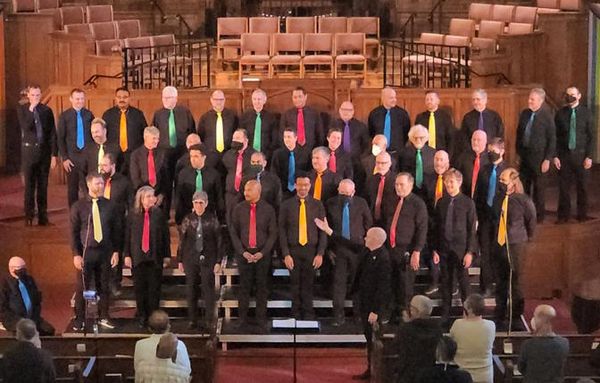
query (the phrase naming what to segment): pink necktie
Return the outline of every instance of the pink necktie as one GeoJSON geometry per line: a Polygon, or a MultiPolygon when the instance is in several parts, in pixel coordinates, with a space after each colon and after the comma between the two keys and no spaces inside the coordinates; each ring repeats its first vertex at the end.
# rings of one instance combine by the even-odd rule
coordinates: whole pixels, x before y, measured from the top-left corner
{"type": "Polygon", "coordinates": [[[304,120],[303,111],[302,107],[298,109],[297,118],[297,139],[298,143],[302,146],[304,146],[306,142],[304,120]]]}
{"type": "Polygon", "coordinates": [[[336,158],[335,151],[332,150],[331,152],[328,166],[330,171],[334,173],[338,172],[337,171],[337,163],[336,158]]]}
{"type": "Polygon", "coordinates": [[[154,187],[157,183],[156,179],[155,160],[154,162],[153,150],[149,150],[148,153],[147,163],[148,173],[148,180],[150,185],[154,187]]]}
{"type": "Polygon", "coordinates": [[[250,214],[249,235],[249,248],[256,248],[256,205],[257,204],[253,203],[250,206],[250,214]]]}
{"type": "Polygon", "coordinates": [[[242,178],[243,156],[243,152],[238,152],[237,159],[235,175],[234,187],[235,191],[239,191],[240,189],[241,182],[242,178]]]}
{"type": "Polygon", "coordinates": [[[149,212],[147,209],[144,213],[144,220],[142,238],[142,245],[141,247],[143,252],[146,253],[149,251],[150,247],[150,225],[149,212]]]}

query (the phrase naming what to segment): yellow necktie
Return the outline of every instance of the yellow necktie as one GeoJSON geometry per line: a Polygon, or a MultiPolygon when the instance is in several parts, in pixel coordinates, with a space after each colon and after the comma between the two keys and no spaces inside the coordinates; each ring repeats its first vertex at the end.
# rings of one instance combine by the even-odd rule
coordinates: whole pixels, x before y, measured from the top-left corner
{"type": "Polygon", "coordinates": [[[224,148],[224,138],[222,113],[217,111],[216,129],[216,148],[218,152],[223,152],[224,148]]]}
{"type": "Polygon", "coordinates": [[[128,148],[127,132],[127,128],[126,117],[125,111],[121,111],[120,119],[119,132],[120,130],[119,137],[120,147],[122,151],[122,152],[126,152],[128,148]]]}
{"type": "Polygon", "coordinates": [[[436,147],[436,129],[434,112],[430,112],[428,125],[429,129],[429,146],[435,149],[436,147]]]}
{"type": "Polygon", "coordinates": [[[509,198],[507,194],[504,198],[502,205],[502,209],[500,219],[498,231],[498,236],[497,241],[500,246],[504,246],[506,242],[507,232],[507,220],[508,200],[509,198]]]}
{"type": "Polygon", "coordinates": [[[318,200],[321,200],[322,182],[322,173],[318,172],[317,171],[317,175],[315,181],[313,197],[314,198],[318,200]]]}
{"type": "Polygon", "coordinates": [[[437,204],[438,200],[442,198],[443,194],[443,177],[442,175],[438,175],[435,188],[435,204],[437,204]]]}
{"type": "Polygon", "coordinates": [[[98,166],[98,173],[102,172],[101,171],[101,161],[103,158],[105,153],[104,152],[103,144],[100,144],[100,147],[98,153],[98,162],[97,160],[98,166]]]}
{"type": "Polygon", "coordinates": [[[97,203],[98,199],[93,197],[92,202],[92,212],[93,230],[94,240],[99,243],[102,241],[103,237],[102,227],[101,222],[99,208],[97,203]]]}
{"type": "Polygon", "coordinates": [[[299,244],[303,246],[307,244],[308,242],[307,225],[307,221],[305,201],[304,199],[300,199],[299,220],[299,244]]]}

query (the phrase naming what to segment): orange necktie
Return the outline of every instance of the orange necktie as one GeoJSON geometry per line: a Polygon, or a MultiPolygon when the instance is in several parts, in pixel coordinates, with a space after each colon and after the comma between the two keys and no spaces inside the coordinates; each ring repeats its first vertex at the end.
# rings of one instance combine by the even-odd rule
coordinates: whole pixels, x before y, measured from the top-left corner
{"type": "Polygon", "coordinates": [[[403,203],[403,198],[401,197],[398,203],[394,213],[392,222],[390,228],[390,244],[392,248],[395,248],[396,244],[396,230],[400,212],[401,212],[402,207],[403,203]]]}
{"type": "Polygon", "coordinates": [[[112,178],[108,178],[106,182],[106,183],[104,191],[104,198],[109,199],[111,198],[111,184],[112,178]]]}
{"type": "Polygon", "coordinates": [[[125,111],[121,111],[120,119],[119,136],[120,147],[122,152],[126,152],[128,148],[127,129],[126,115],[125,111]]]}
{"type": "Polygon", "coordinates": [[[438,201],[443,195],[443,177],[440,173],[440,175],[438,175],[435,188],[435,203],[436,205],[438,201]]]}
{"type": "Polygon", "coordinates": [[[299,222],[298,226],[299,228],[299,244],[303,246],[308,243],[307,226],[307,217],[305,201],[304,199],[300,199],[299,218],[299,222]]]}
{"type": "Polygon", "coordinates": [[[315,181],[313,197],[314,198],[318,200],[321,200],[322,182],[322,174],[321,172],[317,172],[317,175],[315,181]]]}

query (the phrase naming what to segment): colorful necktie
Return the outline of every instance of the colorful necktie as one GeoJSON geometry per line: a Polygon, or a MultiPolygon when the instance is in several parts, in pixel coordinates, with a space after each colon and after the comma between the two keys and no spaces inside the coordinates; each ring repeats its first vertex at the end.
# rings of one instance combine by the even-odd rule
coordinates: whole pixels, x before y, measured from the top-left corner
{"type": "Polygon", "coordinates": [[[531,134],[532,127],[536,112],[531,112],[530,118],[529,119],[525,127],[524,135],[523,140],[523,146],[528,148],[530,144],[531,134]]]}
{"type": "Polygon", "coordinates": [[[154,187],[156,185],[157,181],[156,176],[155,163],[154,159],[153,150],[148,150],[147,164],[148,172],[148,181],[150,185],[154,187]]]}
{"type": "Polygon", "coordinates": [[[345,123],[343,133],[343,148],[346,153],[350,154],[351,152],[351,141],[350,130],[349,121],[345,123]]]}
{"type": "Polygon", "coordinates": [[[375,204],[374,215],[375,220],[379,220],[381,217],[381,208],[384,189],[385,183],[385,176],[380,174],[380,178],[378,186],[375,204]]]}
{"type": "Polygon", "coordinates": [[[421,149],[417,149],[416,151],[415,168],[415,183],[416,187],[420,189],[422,185],[423,181],[423,164],[421,152],[421,149]]]}
{"type": "Polygon", "coordinates": [[[306,142],[305,131],[305,126],[304,121],[303,110],[304,109],[300,108],[297,111],[297,140],[299,145],[304,146],[306,142]]]}
{"type": "Polygon", "coordinates": [[[36,129],[36,137],[38,144],[42,144],[43,142],[43,129],[37,108],[37,107],[33,109],[34,122],[36,129]]]}
{"type": "Polygon", "coordinates": [[[248,239],[249,248],[253,249],[256,248],[257,244],[256,235],[256,204],[251,202],[250,207],[250,213],[249,234],[249,241],[248,239]]]}
{"type": "Polygon", "coordinates": [[[255,151],[260,152],[261,150],[261,145],[262,125],[262,121],[261,117],[260,112],[257,112],[255,123],[254,133],[253,140],[253,147],[255,151]]]}
{"type": "Polygon", "coordinates": [[[472,174],[471,192],[470,194],[471,198],[473,198],[476,187],[478,176],[478,175],[480,168],[480,154],[476,154],[476,157],[474,161],[473,173],[472,174]]]}
{"type": "Polygon", "coordinates": [[[429,141],[428,139],[429,146],[435,149],[436,147],[436,125],[434,112],[430,112],[428,124],[429,136],[429,141]]]}
{"type": "Polygon", "coordinates": [[[452,243],[454,234],[453,228],[454,208],[454,202],[455,198],[451,196],[450,200],[446,214],[445,220],[444,231],[444,237],[447,242],[452,243]]]}
{"type": "Polygon", "coordinates": [[[288,176],[287,187],[290,192],[294,191],[295,189],[295,156],[293,151],[290,151],[289,155],[288,164],[288,176]]]}
{"type": "Polygon", "coordinates": [[[217,116],[216,123],[216,148],[219,153],[223,152],[224,148],[225,148],[224,141],[224,133],[223,122],[222,113],[220,112],[216,112],[217,116]]]}
{"type": "Polygon", "coordinates": [[[492,171],[490,175],[488,186],[487,201],[486,201],[488,206],[491,207],[493,206],[493,202],[495,195],[496,191],[497,173],[497,165],[494,164],[493,167],[492,171]]]}
{"type": "Polygon", "coordinates": [[[342,237],[347,238],[345,239],[350,239],[350,219],[349,202],[345,201],[343,205],[342,214],[342,232],[341,230],[342,237]]]}
{"type": "Polygon", "coordinates": [[[316,176],[315,183],[314,187],[313,198],[317,200],[321,200],[322,186],[322,173],[320,172],[316,172],[316,176]]]}
{"type": "Polygon", "coordinates": [[[234,182],[234,188],[236,192],[239,192],[242,178],[243,158],[243,151],[239,151],[237,155],[236,166],[234,182]]]}
{"type": "Polygon", "coordinates": [[[121,111],[120,114],[119,135],[119,139],[120,147],[122,152],[126,152],[128,148],[128,144],[127,129],[126,115],[125,111],[121,111]]]}
{"type": "Polygon", "coordinates": [[[299,244],[303,246],[308,243],[307,224],[307,219],[306,208],[304,199],[300,199],[299,218],[299,222],[298,226],[299,228],[299,244]]]}
{"type": "Polygon", "coordinates": [[[92,214],[93,230],[94,240],[99,244],[103,239],[103,234],[98,203],[98,199],[93,197],[92,202],[92,214]]]}
{"type": "Polygon", "coordinates": [[[330,158],[328,164],[328,166],[329,170],[336,174],[337,170],[337,162],[335,152],[336,151],[332,150],[330,152],[330,158]]]}
{"type": "Polygon", "coordinates": [[[103,158],[105,154],[103,144],[100,144],[99,147],[97,161],[98,167],[97,165],[97,169],[99,174],[101,171],[101,161],[103,158]]]}
{"type": "Polygon", "coordinates": [[[576,112],[575,107],[571,109],[570,119],[569,132],[568,149],[573,151],[576,147],[576,112]]]}
{"type": "Polygon", "coordinates": [[[403,205],[403,198],[401,197],[397,205],[395,210],[390,228],[390,244],[392,248],[395,248],[396,244],[396,232],[399,216],[400,213],[403,205]]]}
{"type": "Polygon", "coordinates": [[[169,133],[169,145],[173,148],[177,145],[176,126],[175,121],[174,110],[170,108],[169,115],[168,123],[169,133]]]}
{"type": "Polygon", "coordinates": [[[384,125],[384,134],[386,138],[387,142],[387,147],[389,148],[391,141],[391,111],[388,109],[385,116],[384,125]]]}
{"type": "Polygon", "coordinates": [[[506,194],[503,200],[498,231],[497,243],[501,246],[505,245],[507,237],[507,220],[508,202],[509,196],[506,194]]]}
{"type": "Polygon", "coordinates": [[[142,236],[142,241],[141,248],[144,253],[148,253],[148,252],[150,248],[150,223],[149,210],[145,210],[144,215],[143,231],[142,236]]]}
{"type": "Polygon", "coordinates": [[[27,289],[25,285],[20,278],[19,280],[18,278],[18,285],[23,302],[27,312],[27,316],[28,318],[31,314],[32,308],[32,303],[27,289]]]}
{"type": "Polygon", "coordinates": [[[202,221],[201,217],[198,217],[198,220],[196,228],[196,232],[195,249],[198,253],[202,253],[204,248],[203,247],[203,234],[202,221]]]}
{"type": "Polygon", "coordinates": [[[84,129],[83,120],[81,114],[81,110],[79,110],[75,113],[77,113],[77,138],[76,136],[77,143],[77,147],[79,150],[83,149],[84,145],[84,129]]]}
{"type": "Polygon", "coordinates": [[[437,202],[442,198],[443,194],[443,177],[440,173],[440,175],[438,175],[435,188],[435,200],[434,205],[437,205],[437,202]]]}
{"type": "Polygon", "coordinates": [[[483,111],[479,112],[479,116],[478,121],[477,130],[484,130],[484,124],[483,115],[483,111]]]}
{"type": "Polygon", "coordinates": [[[104,198],[109,199],[110,201],[111,196],[112,178],[113,177],[106,179],[106,184],[104,190],[104,198]]]}
{"type": "Polygon", "coordinates": [[[197,192],[202,191],[203,189],[203,181],[202,170],[200,169],[196,169],[195,190],[197,192]]]}

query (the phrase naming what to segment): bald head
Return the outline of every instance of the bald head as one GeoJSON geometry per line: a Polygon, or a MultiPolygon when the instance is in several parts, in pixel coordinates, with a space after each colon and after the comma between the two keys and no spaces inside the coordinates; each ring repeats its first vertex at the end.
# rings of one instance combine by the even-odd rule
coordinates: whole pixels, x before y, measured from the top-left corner
{"type": "Polygon", "coordinates": [[[429,318],[433,309],[433,303],[429,297],[422,295],[417,295],[412,298],[410,305],[411,315],[412,318],[429,318]]]}
{"type": "Polygon", "coordinates": [[[372,251],[377,249],[381,247],[385,242],[387,238],[387,234],[386,234],[385,230],[379,227],[371,227],[367,232],[365,239],[365,246],[372,251]]]}
{"type": "Polygon", "coordinates": [[[355,189],[355,183],[350,179],[344,179],[339,183],[338,187],[338,191],[340,195],[351,197],[354,195],[355,189]]]}
{"type": "Polygon", "coordinates": [[[9,259],[8,267],[10,275],[14,277],[14,278],[18,278],[17,273],[18,275],[18,270],[25,269],[26,267],[26,262],[20,257],[13,257],[9,259]]]}
{"type": "Polygon", "coordinates": [[[396,92],[393,88],[387,87],[382,89],[381,96],[381,102],[385,109],[390,109],[396,106],[397,102],[397,99],[396,92]]]}
{"type": "Polygon", "coordinates": [[[170,323],[168,315],[165,311],[161,310],[155,310],[151,315],[148,320],[148,325],[153,333],[158,334],[162,334],[169,330],[170,327],[170,323]]]}
{"type": "Polygon", "coordinates": [[[211,95],[210,100],[213,110],[218,113],[222,112],[224,110],[225,102],[225,96],[222,90],[215,90],[211,95]]]}
{"type": "Polygon", "coordinates": [[[487,143],[487,135],[485,131],[483,130],[477,130],[473,132],[471,139],[471,146],[473,151],[477,154],[481,154],[486,149],[487,143]]]}
{"type": "Polygon", "coordinates": [[[353,118],[354,114],[354,108],[353,104],[349,101],[344,101],[340,106],[339,111],[339,115],[341,119],[345,122],[347,122],[353,118]]]}
{"type": "Polygon", "coordinates": [[[544,335],[552,331],[552,323],[557,314],[555,309],[551,306],[546,304],[536,306],[534,313],[531,323],[533,331],[537,334],[544,335]]]}
{"type": "Polygon", "coordinates": [[[201,142],[201,139],[199,135],[195,133],[190,133],[186,138],[186,147],[188,150],[191,146],[202,143],[201,142]]]}
{"type": "Polygon", "coordinates": [[[390,154],[387,152],[383,152],[375,157],[375,170],[378,174],[385,175],[390,170],[392,163],[390,154]]]}
{"type": "Polygon", "coordinates": [[[448,170],[450,165],[449,160],[449,156],[447,152],[443,150],[439,150],[435,153],[434,158],[434,169],[437,175],[442,175],[448,170]]]}

